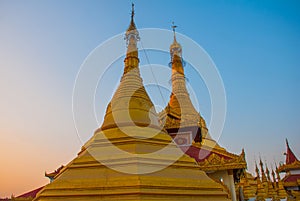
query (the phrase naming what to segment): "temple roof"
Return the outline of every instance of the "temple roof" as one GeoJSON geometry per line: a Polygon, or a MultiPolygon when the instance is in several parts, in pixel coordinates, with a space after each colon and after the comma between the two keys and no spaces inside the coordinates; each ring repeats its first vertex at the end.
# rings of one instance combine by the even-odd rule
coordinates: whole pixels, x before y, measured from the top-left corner
{"type": "Polygon", "coordinates": [[[295,182],[300,181],[300,174],[296,174],[294,175],[288,175],[288,176],[283,178],[283,181],[286,182],[295,182]]]}
{"type": "Polygon", "coordinates": [[[292,175],[287,175],[281,180],[284,182],[284,186],[287,187],[298,187],[296,186],[300,187],[300,174],[296,174],[292,175]]]}
{"type": "Polygon", "coordinates": [[[240,155],[233,154],[228,152],[224,149],[217,149],[215,148],[211,149],[208,147],[202,146],[198,143],[195,143],[186,150],[184,150],[185,153],[196,160],[200,166],[202,170],[207,171],[229,170],[230,169],[245,169],[247,166],[244,149],[240,155]]]}
{"type": "Polygon", "coordinates": [[[291,149],[289,145],[287,138],[286,140],[287,151],[286,154],[286,165],[294,163],[294,162],[299,160],[297,158],[291,149]]]}
{"type": "Polygon", "coordinates": [[[300,170],[300,161],[295,161],[294,163],[288,164],[284,164],[279,166],[279,171],[282,172],[287,172],[291,170],[300,170]]]}
{"type": "Polygon", "coordinates": [[[286,156],[286,163],[279,166],[279,171],[282,172],[287,172],[291,170],[300,170],[300,162],[297,158],[293,152],[290,147],[287,138],[286,140],[286,144],[287,150],[285,154],[286,156]]]}
{"type": "Polygon", "coordinates": [[[29,192],[27,192],[23,194],[16,197],[17,198],[35,198],[38,192],[40,192],[44,186],[42,187],[40,187],[29,192]]]}

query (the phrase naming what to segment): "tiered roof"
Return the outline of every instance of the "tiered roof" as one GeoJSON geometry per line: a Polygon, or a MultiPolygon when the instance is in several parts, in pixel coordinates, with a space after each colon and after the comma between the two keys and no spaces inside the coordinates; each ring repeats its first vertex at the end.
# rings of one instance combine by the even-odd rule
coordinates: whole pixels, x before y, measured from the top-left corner
{"type": "Polygon", "coordinates": [[[297,158],[293,152],[290,147],[287,138],[286,140],[286,144],[287,150],[285,154],[286,156],[286,163],[281,165],[280,164],[279,171],[282,172],[287,172],[291,170],[300,170],[300,162],[297,158]]]}
{"type": "Polygon", "coordinates": [[[299,190],[300,188],[300,162],[297,158],[293,152],[290,147],[287,138],[286,140],[286,144],[287,150],[285,154],[286,156],[286,163],[281,165],[280,164],[279,171],[281,172],[285,172],[287,173],[283,179],[282,178],[285,187],[298,187],[299,190]]]}

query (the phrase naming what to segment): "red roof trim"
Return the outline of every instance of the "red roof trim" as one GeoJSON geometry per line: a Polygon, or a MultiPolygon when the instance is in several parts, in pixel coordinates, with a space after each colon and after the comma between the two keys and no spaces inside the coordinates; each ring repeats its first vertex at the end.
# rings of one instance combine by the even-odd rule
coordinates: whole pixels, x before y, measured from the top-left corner
{"type": "Polygon", "coordinates": [[[43,187],[45,186],[41,187],[31,191],[23,194],[17,197],[18,198],[31,198],[29,197],[34,198],[35,198],[37,193],[43,189],[41,188],[45,188],[43,187]]]}
{"type": "Polygon", "coordinates": [[[300,179],[300,174],[296,174],[294,175],[288,175],[288,176],[284,178],[284,182],[298,182],[296,181],[300,179]]]}
{"type": "Polygon", "coordinates": [[[222,158],[227,159],[225,160],[232,159],[226,156],[213,151],[215,150],[209,150],[203,149],[193,146],[191,146],[186,149],[186,147],[181,147],[184,152],[188,155],[193,158],[198,162],[202,162],[206,159],[212,154],[214,153],[215,154],[222,158]]]}

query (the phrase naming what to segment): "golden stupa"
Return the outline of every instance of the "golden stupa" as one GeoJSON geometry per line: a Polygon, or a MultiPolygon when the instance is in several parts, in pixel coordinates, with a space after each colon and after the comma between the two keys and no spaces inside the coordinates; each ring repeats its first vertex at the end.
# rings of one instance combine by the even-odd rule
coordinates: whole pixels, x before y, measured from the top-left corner
{"type": "Polygon", "coordinates": [[[39,201],[69,201],[130,200],[184,200],[189,201],[193,200],[204,201],[228,201],[227,195],[222,186],[208,177],[200,168],[194,159],[184,154],[175,144],[165,130],[160,127],[157,114],[151,101],[144,87],[140,76],[137,43],[139,36],[133,18],[135,14],[132,10],[131,22],[125,36],[127,43],[127,49],[124,72],[119,85],[111,101],[108,105],[103,124],[83,147],[76,158],[68,164],[54,177],[53,181],[42,189],[34,200],[39,201]]]}
{"type": "Polygon", "coordinates": [[[168,133],[182,150],[184,152],[189,156],[195,159],[200,167],[200,170],[205,171],[209,177],[221,184],[226,190],[232,201],[236,201],[237,199],[235,182],[237,183],[241,174],[247,166],[244,149],[239,156],[229,152],[218,144],[210,135],[204,119],[195,108],[190,98],[186,85],[186,79],[184,71],[184,65],[185,63],[182,58],[182,46],[177,42],[175,30],[176,26],[173,26],[174,37],[173,42],[170,47],[170,54],[171,58],[170,67],[172,67],[171,81],[172,83],[172,92],[168,104],[163,111],[159,113],[160,124],[165,128],[168,133]]]}

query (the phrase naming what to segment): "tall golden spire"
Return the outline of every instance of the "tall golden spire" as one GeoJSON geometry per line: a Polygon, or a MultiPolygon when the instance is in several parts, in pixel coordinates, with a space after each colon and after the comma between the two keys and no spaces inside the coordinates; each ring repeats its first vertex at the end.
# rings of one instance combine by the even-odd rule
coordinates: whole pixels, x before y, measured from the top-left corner
{"type": "Polygon", "coordinates": [[[254,200],[259,201],[263,201],[266,199],[264,199],[266,196],[265,190],[263,186],[260,178],[259,169],[257,164],[255,160],[255,164],[256,178],[257,185],[256,188],[256,199],[254,200]]]}
{"type": "Polygon", "coordinates": [[[265,174],[264,168],[263,167],[263,163],[260,157],[260,163],[259,161],[261,172],[261,176],[263,184],[265,182],[267,182],[267,178],[265,174]]]}
{"type": "Polygon", "coordinates": [[[260,157],[260,163],[259,161],[261,172],[261,177],[262,185],[265,191],[265,195],[266,193],[265,197],[269,196],[268,195],[268,183],[266,175],[264,170],[263,163],[260,157]]]}
{"type": "Polygon", "coordinates": [[[259,178],[260,178],[259,170],[257,164],[255,160],[255,167],[256,177],[259,178]]]}
{"type": "Polygon", "coordinates": [[[270,172],[267,166],[268,165],[264,165],[266,166],[266,172],[267,180],[270,181],[271,181],[270,172]]]}
{"type": "Polygon", "coordinates": [[[274,173],[273,167],[271,172],[273,181],[274,182],[276,182],[275,171],[274,173]]]}
{"type": "Polygon", "coordinates": [[[280,176],[279,172],[280,173],[277,165],[274,167],[276,167],[276,171],[274,172],[276,172],[277,180],[281,180],[280,176]]]}
{"type": "Polygon", "coordinates": [[[266,172],[268,183],[268,188],[267,193],[268,191],[268,197],[274,199],[272,200],[276,200],[277,196],[277,194],[274,188],[273,183],[270,176],[270,172],[268,168],[267,164],[265,165],[266,167],[266,172]]]}
{"type": "Polygon", "coordinates": [[[124,72],[120,82],[120,84],[107,108],[103,124],[101,128],[103,130],[109,128],[126,126],[127,125],[135,125],[142,126],[159,127],[157,115],[154,106],[149,97],[143,85],[142,80],[140,76],[139,63],[137,43],[140,40],[139,33],[134,22],[134,4],[132,4],[132,8],[131,19],[130,24],[125,34],[125,38],[127,45],[126,57],[124,60],[124,72]]]}
{"type": "MultiPolygon", "coordinates": [[[[207,134],[207,129],[205,121],[196,110],[193,105],[186,87],[186,83],[184,71],[184,63],[182,57],[182,47],[177,41],[176,34],[176,30],[177,26],[173,23],[172,27],[173,33],[173,41],[170,47],[170,54],[171,60],[170,65],[172,68],[172,74],[171,78],[172,84],[172,91],[169,102],[167,106],[164,111],[160,113],[160,119],[166,129],[177,129],[191,127],[195,127],[200,128],[202,136],[207,134]]],[[[199,134],[193,134],[193,137],[197,143],[197,141],[201,141],[200,137],[195,137],[199,134]]]]}
{"type": "Polygon", "coordinates": [[[273,181],[274,186],[273,184],[275,191],[277,191],[277,185],[274,169],[273,171],[273,167],[271,172],[273,181]]]}

